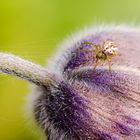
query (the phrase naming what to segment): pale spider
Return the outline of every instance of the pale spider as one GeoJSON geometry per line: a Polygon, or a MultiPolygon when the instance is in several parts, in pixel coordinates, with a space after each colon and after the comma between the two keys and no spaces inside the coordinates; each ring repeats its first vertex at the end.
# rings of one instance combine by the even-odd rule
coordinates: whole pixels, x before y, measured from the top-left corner
{"type": "Polygon", "coordinates": [[[109,66],[109,71],[111,71],[111,64],[112,66],[111,59],[112,57],[120,55],[118,52],[118,49],[116,45],[112,40],[108,39],[106,40],[101,44],[96,44],[93,42],[85,42],[81,44],[91,44],[92,46],[92,50],[84,50],[81,52],[94,52],[95,54],[94,58],[92,58],[96,60],[95,61],[94,70],[95,70],[97,66],[98,66],[101,61],[107,61],[109,66]]]}

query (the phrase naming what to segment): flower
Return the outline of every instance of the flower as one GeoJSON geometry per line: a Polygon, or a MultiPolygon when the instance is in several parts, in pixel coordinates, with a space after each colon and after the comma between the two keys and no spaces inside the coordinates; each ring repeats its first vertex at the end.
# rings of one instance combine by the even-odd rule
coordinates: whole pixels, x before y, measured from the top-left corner
{"type": "Polygon", "coordinates": [[[140,30],[134,28],[121,26],[121,28],[116,26],[106,28],[103,27],[101,31],[89,29],[86,34],[81,33],[73,37],[73,42],[69,41],[61,46],[67,47],[62,53],[62,54],[54,59],[54,64],[50,63],[50,67],[47,69],[33,63],[10,54],[0,53],[0,70],[5,73],[11,74],[27,80],[37,85],[33,93],[32,105],[32,113],[39,127],[41,128],[45,135],[50,140],[133,140],[140,140],[140,69],[139,71],[140,62],[138,61],[140,54],[139,40],[140,30]],[[84,42],[92,42],[98,45],[109,38],[109,40],[103,44],[105,54],[115,55],[119,49],[121,52],[121,56],[117,57],[117,56],[112,59],[113,66],[110,73],[105,62],[95,69],[94,69],[93,65],[95,61],[94,57],[96,52],[90,50],[95,46],[88,44],[80,45],[84,42]],[[85,35],[80,38],[80,34],[85,35]],[[88,51],[82,51],[86,49],[88,51]]]}

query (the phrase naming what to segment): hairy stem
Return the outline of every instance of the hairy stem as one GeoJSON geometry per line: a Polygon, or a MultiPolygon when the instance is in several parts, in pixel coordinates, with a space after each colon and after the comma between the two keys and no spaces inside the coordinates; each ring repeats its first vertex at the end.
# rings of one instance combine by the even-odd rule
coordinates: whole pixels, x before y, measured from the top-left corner
{"type": "Polygon", "coordinates": [[[1,72],[16,76],[27,80],[38,85],[40,85],[44,86],[50,82],[53,82],[54,80],[53,76],[49,73],[48,72],[47,70],[39,65],[38,65],[26,60],[23,60],[22,58],[12,55],[13,54],[0,53],[0,70],[1,72]]]}

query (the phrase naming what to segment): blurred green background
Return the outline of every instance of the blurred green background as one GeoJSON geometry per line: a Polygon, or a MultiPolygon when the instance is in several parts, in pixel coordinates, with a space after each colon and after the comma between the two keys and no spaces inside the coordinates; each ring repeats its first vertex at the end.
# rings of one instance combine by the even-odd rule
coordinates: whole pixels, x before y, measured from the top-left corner
{"type": "MultiPolygon", "coordinates": [[[[128,23],[135,23],[139,24],[140,20],[140,0],[74,0],[66,1],[68,0],[0,0],[0,51],[13,53],[40,64],[45,65],[45,60],[51,55],[56,52],[55,51],[58,43],[66,36],[71,34],[72,32],[92,23],[108,23],[112,22],[119,23],[123,22],[128,23]]],[[[29,128],[28,122],[25,118],[26,114],[23,110],[25,102],[25,98],[30,91],[29,83],[26,82],[11,76],[4,75],[0,75],[0,140],[39,140],[38,132],[32,123],[29,128]]]]}

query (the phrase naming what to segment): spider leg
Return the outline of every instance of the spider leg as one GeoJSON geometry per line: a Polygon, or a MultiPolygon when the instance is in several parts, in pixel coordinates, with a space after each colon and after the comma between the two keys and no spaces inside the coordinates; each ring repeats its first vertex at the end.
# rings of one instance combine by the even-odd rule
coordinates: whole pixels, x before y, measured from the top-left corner
{"type": "Polygon", "coordinates": [[[99,59],[96,59],[94,67],[94,71],[95,70],[99,63],[99,59]]]}
{"type": "Polygon", "coordinates": [[[112,64],[110,59],[108,57],[107,59],[109,68],[109,72],[111,72],[111,68],[112,64]]]}
{"type": "Polygon", "coordinates": [[[81,44],[89,44],[94,46],[98,45],[93,42],[85,42],[81,44]]]}

